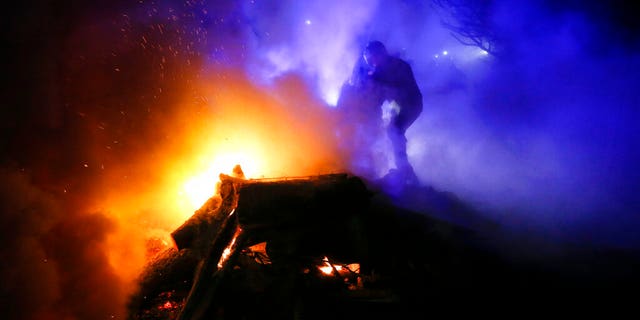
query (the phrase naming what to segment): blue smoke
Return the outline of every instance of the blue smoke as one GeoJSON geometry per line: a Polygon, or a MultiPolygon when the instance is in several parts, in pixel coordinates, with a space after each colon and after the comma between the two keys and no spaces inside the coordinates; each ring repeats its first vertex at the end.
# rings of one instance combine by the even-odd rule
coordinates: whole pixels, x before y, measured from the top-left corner
{"type": "MultiPolygon", "coordinates": [[[[425,111],[407,132],[409,157],[422,183],[453,192],[488,214],[491,218],[511,227],[538,231],[572,241],[636,247],[640,245],[638,214],[640,205],[635,194],[640,186],[636,165],[640,159],[638,151],[640,138],[636,126],[639,116],[640,56],[613,36],[616,27],[586,11],[569,6],[555,6],[543,1],[493,1],[486,18],[499,36],[500,52],[494,55],[476,47],[461,45],[442,24],[442,11],[423,1],[290,1],[236,1],[222,12],[233,28],[232,36],[210,32],[209,52],[222,52],[221,46],[236,46],[225,54],[211,55],[211,63],[240,65],[251,79],[265,85],[290,72],[301,76],[330,107],[334,105],[341,85],[347,79],[363,45],[374,39],[383,41],[391,53],[406,60],[411,64],[424,97],[425,111]]],[[[380,150],[376,173],[379,177],[391,168],[384,135],[374,135],[366,144],[380,150]]]]}

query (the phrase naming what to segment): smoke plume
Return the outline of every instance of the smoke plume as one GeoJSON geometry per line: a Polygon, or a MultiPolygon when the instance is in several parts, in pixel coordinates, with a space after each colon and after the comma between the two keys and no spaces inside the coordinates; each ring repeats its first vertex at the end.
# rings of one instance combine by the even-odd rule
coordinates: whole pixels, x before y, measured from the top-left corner
{"type": "MultiPolygon", "coordinates": [[[[633,164],[638,160],[638,134],[633,130],[637,112],[638,98],[634,91],[638,84],[637,23],[635,29],[625,8],[588,2],[579,5],[573,2],[443,1],[454,5],[441,7],[418,1],[311,1],[301,5],[267,1],[259,5],[246,4],[245,10],[252,32],[249,37],[254,49],[250,73],[262,80],[284,70],[294,70],[315,81],[317,93],[331,106],[333,94],[348,77],[348,73],[367,41],[376,39],[384,42],[391,53],[406,60],[411,64],[424,97],[425,108],[421,116],[407,132],[409,156],[422,182],[442,190],[452,191],[486,212],[490,218],[506,226],[548,235],[572,241],[636,247],[640,240],[632,231],[638,224],[635,215],[638,205],[634,195],[639,180],[633,164]],[[483,15],[480,21],[495,44],[495,51],[489,52],[477,47],[462,45],[442,23],[451,21],[451,10],[464,10],[455,6],[478,5],[483,15]],[[339,70],[332,74],[323,70],[339,70]]],[[[389,150],[384,135],[372,135],[366,145],[383,150],[378,161],[378,178],[390,169],[389,150]]]]}
{"type": "MultiPolygon", "coordinates": [[[[107,1],[54,4],[42,1],[5,10],[2,32],[10,52],[3,75],[3,107],[0,111],[0,169],[2,217],[2,314],[21,319],[88,319],[123,318],[126,296],[135,289],[135,280],[151,251],[171,245],[167,234],[189,217],[202,197],[193,197],[194,188],[206,197],[213,194],[218,172],[240,162],[251,177],[316,174],[350,169],[348,150],[340,149],[335,102],[366,42],[380,39],[392,53],[410,62],[424,97],[425,110],[407,133],[409,158],[423,184],[454,193],[483,211],[489,218],[512,229],[549,235],[572,242],[637,248],[639,174],[635,168],[638,159],[638,92],[640,65],[636,24],[614,6],[558,1],[486,1],[485,22],[499,43],[496,53],[460,44],[442,24],[447,11],[423,1],[246,1],[107,1]]],[[[375,180],[391,168],[385,135],[373,135],[361,144],[379,148],[375,180]]]]}

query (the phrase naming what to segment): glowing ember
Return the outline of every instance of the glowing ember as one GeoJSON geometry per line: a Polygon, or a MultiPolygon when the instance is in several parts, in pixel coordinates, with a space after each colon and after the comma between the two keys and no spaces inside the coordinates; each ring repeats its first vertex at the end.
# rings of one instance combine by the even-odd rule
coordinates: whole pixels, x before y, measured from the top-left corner
{"type": "Polygon", "coordinates": [[[358,263],[352,263],[354,264],[349,264],[345,267],[351,272],[356,273],[360,273],[360,264],[358,263]]]}
{"type": "Polygon", "coordinates": [[[158,307],[158,309],[163,310],[168,310],[173,309],[177,307],[174,303],[170,301],[166,301],[166,302],[158,307]]]}
{"type": "Polygon", "coordinates": [[[219,261],[217,265],[219,269],[221,269],[235,248],[234,247],[235,244],[238,237],[242,231],[243,230],[239,227],[238,226],[229,245],[225,248],[219,261]]]}
{"type": "MultiPolygon", "coordinates": [[[[333,273],[334,267],[329,261],[327,257],[325,256],[323,260],[324,264],[323,266],[318,267],[320,271],[327,275],[331,275],[333,273]]],[[[337,267],[341,267],[340,266],[336,266],[336,271],[337,269],[337,267]]]]}
{"type": "Polygon", "coordinates": [[[356,263],[345,265],[346,266],[331,263],[327,257],[325,256],[323,260],[324,265],[317,267],[321,272],[327,275],[332,275],[335,269],[340,275],[345,275],[351,273],[360,273],[360,264],[356,263]]]}
{"type": "Polygon", "coordinates": [[[253,257],[256,262],[263,265],[267,265],[271,264],[271,261],[267,253],[266,248],[266,242],[262,242],[249,247],[245,249],[244,254],[250,257],[253,257]]]}

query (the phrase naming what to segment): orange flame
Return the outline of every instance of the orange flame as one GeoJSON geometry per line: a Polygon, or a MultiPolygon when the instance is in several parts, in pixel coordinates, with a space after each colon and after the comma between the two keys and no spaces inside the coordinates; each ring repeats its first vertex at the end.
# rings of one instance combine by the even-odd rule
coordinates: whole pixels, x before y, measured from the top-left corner
{"type": "Polygon", "coordinates": [[[240,234],[241,234],[242,230],[240,227],[237,227],[235,232],[230,243],[229,244],[224,250],[220,259],[217,265],[218,269],[221,269],[224,265],[235,248],[234,247],[237,239],[240,234]]]}
{"type": "MultiPolygon", "coordinates": [[[[215,193],[219,174],[229,172],[236,164],[240,164],[247,178],[313,175],[340,171],[340,158],[333,140],[329,110],[298,81],[288,82],[267,90],[257,87],[245,79],[242,72],[236,74],[221,72],[210,78],[201,78],[201,83],[193,83],[184,94],[184,100],[166,113],[154,113],[153,123],[148,125],[159,134],[130,137],[131,141],[144,146],[144,150],[132,156],[131,161],[118,163],[104,168],[99,195],[86,211],[106,212],[118,227],[106,241],[109,263],[131,292],[136,288],[135,282],[150,256],[148,238],[158,239],[155,243],[174,244],[169,234],[182,224],[215,193]],[[148,137],[162,140],[144,141],[148,137]]],[[[96,158],[108,157],[103,145],[96,145],[96,158]]],[[[233,252],[230,247],[223,261],[233,252]]],[[[157,246],[157,250],[164,250],[164,246],[157,246]]]]}
{"type": "Polygon", "coordinates": [[[360,263],[355,263],[349,264],[345,266],[331,263],[326,256],[323,259],[323,265],[318,267],[321,272],[327,275],[332,275],[335,269],[339,275],[345,275],[351,273],[360,273],[360,263]]]}
{"type": "MultiPolygon", "coordinates": [[[[324,264],[323,266],[318,267],[320,271],[327,275],[331,275],[333,273],[334,267],[329,261],[327,257],[325,256],[323,260],[324,264]]],[[[340,267],[340,266],[335,266],[337,271],[337,268],[340,267]]]]}

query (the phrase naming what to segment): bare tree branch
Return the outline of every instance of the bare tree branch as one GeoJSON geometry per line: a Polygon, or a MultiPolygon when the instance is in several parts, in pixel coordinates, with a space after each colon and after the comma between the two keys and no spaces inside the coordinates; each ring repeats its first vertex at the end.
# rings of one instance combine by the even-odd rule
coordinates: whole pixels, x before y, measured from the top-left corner
{"type": "Polygon", "coordinates": [[[493,55],[497,54],[496,49],[498,40],[495,31],[490,22],[490,18],[489,11],[493,1],[491,0],[432,0],[433,5],[437,8],[442,19],[442,25],[451,31],[452,36],[463,45],[471,46],[475,46],[493,55]]]}

